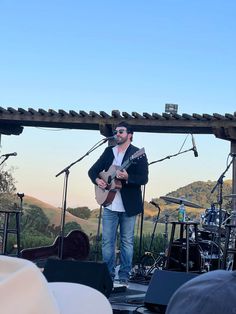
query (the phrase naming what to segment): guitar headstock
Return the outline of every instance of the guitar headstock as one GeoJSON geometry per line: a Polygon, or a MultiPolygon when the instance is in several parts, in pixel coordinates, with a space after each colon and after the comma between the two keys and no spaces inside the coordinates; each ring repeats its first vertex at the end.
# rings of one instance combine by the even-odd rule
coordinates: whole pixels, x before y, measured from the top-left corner
{"type": "Polygon", "coordinates": [[[130,158],[130,160],[132,160],[140,158],[144,156],[145,154],[145,150],[146,149],[142,148],[140,149],[133,154],[130,158]]]}

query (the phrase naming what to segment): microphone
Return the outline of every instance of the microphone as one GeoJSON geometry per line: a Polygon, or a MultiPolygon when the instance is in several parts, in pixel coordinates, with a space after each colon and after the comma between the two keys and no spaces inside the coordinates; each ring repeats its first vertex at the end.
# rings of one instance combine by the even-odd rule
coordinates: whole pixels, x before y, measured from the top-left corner
{"type": "Polygon", "coordinates": [[[191,134],[192,139],[192,143],[193,147],[192,149],[194,153],[194,156],[197,157],[198,157],[198,152],[196,146],[195,140],[193,134],[191,134]]]}
{"type": "Polygon", "coordinates": [[[117,138],[117,136],[115,135],[112,136],[104,138],[104,142],[108,141],[109,140],[116,140],[117,138]]]}
{"type": "Polygon", "coordinates": [[[7,158],[11,156],[17,156],[17,154],[15,151],[14,153],[10,153],[2,155],[2,157],[7,157],[7,158]]]}

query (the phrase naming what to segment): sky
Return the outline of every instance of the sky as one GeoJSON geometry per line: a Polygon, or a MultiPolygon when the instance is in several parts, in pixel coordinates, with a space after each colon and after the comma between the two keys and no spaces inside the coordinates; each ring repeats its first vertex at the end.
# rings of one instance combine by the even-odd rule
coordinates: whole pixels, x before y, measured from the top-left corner
{"type": "MultiPolygon", "coordinates": [[[[38,1],[26,0],[0,0],[0,107],[45,109],[106,112],[110,115],[112,110],[131,113],[133,112],[164,113],[166,103],[178,104],[178,114],[229,113],[233,114],[236,110],[236,91],[235,84],[236,62],[235,54],[236,48],[236,1],[202,0],[194,1],[180,0],[116,1],[42,0],[38,1]]],[[[25,127],[21,135],[1,136],[1,154],[17,152],[17,156],[9,157],[3,166],[7,169],[14,168],[13,174],[16,181],[17,191],[32,196],[56,206],[61,206],[63,197],[64,175],[55,177],[62,169],[86,154],[89,149],[103,137],[96,131],[52,129],[25,127]]],[[[192,151],[149,166],[149,182],[145,188],[145,199],[149,201],[195,181],[217,180],[226,168],[230,149],[230,142],[218,139],[213,135],[194,135],[199,155],[195,157],[192,151]]],[[[69,169],[67,206],[87,206],[92,209],[98,208],[94,196],[94,188],[87,175],[87,171],[105,149],[105,144],[69,169]]],[[[134,136],[134,144],[139,147],[145,147],[149,163],[178,152],[184,143],[183,150],[192,148],[191,137],[187,134],[154,134],[137,132],[134,136]]],[[[225,179],[232,177],[231,167],[226,174],[225,179]]]]}

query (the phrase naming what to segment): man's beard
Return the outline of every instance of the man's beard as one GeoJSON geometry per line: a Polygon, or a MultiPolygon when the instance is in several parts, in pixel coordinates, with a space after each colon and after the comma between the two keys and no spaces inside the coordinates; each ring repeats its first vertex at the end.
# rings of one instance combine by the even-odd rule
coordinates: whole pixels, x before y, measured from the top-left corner
{"type": "Polygon", "coordinates": [[[127,142],[128,138],[128,136],[124,137],[126,138],[121,138],[117,137],[116,141],[117,145],[121,145],[127,142]]]}

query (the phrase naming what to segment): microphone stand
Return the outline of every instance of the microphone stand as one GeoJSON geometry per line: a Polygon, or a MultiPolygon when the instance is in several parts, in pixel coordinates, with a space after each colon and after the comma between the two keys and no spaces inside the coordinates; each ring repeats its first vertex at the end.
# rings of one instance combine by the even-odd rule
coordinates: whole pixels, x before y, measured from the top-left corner
{"type": "Polygon", "coordinates": [[[99,213],[98,222],[97,232],[96,237],[95,252],[95,262],[99,261],[98,260],[99,247],[100,235],[101,220],[102,214],[102,205],[100,205],[99,213]]]}
{"type": "Polygon", "coordinates": [[[64,236],[65,216],[65,215],[67,207],[67,201],[68,181],[70,172],[69,169],[74,165],[82,160],[92,152],[99,147],[108,141],[108,138],[105,138],[96,143],[88,152],[81,157],[75,161],[73,162],[58,173],[55,177],[57,177],[64,173],[65,173],[63,189],[62,208],[61,216],[60,231],[60,238],[59,236],[60,242],[59,240],[58,255],[59,259],[62,259],[63,257],[64,236]]]}
{"type": "MultiPolygon", "coordinates": [[[[141,219],[139,220],[141,221],[140,224],[140,230],[139,243],[138,260],[138,267],[137,271],[138,271],[137,275],[139,276],[142,275],[141,264],[141,256],[142,246],[143,232],[143,228],[144,212],[144,207],[140,215],[141,219]]],[[[144,206],[145,192],[146,184],[145,186],[144,184],[143,191],[143,193],[142,200],[144,206]]]]}
{"type": "MultiPolygon", "coordinates": [[[[225,170],[220,176],[216,184],[211,191],[211,193],[215,193],[214,192],[219,185],[218,194],[218,202],[217,202],[219,206],[219,220],[218,233],[218,237],[217,242],[219,249],[219,258],[220,256],[220,252],[221,248],[220,244],[221,236],[222,218],[222,210],[223,198],[222,194],[223,188],[223,178],[224,178],[226,173],[229,169],[232,164],[233,163],[236,156],[234,155],[232,155],[232,159],[228,165],[225,170]]],[[[235,220],[236,214],[236,213],[233,209],[232,215],[232,219],[233,217],[235,220]]],[[[218,266],[220,269],[220,257],[218,260],[218,266]]],[[[235,223],[234,221],[232,222],[235,223]]]]}
{"type": "MultiPolygon", "coordinates": [[[[4,156],[5,157],[1,163],[0,164],[1,165],[10,157],[8,156],[4,156]]],[[[0,156],[0,158],[3,157],[3,156],[0,156]]]]}
{"type": "MultiPolygon", "coordinates": [[[[138,262],[138,276],[142,275],[141,264],[141,259],[142,243],[143,225],[144,215],[144,211],[142,211],[141,215],[140,232],[139,245],[138,262]]],[[[194,151],[194,147],[191,147],[193,148],[187,150],[181,151],[175,154],[171,155],[169,155],[163,158],[152,162],[147,165],[149,166],[155,163],[163,161],[170,158],[175,157],[179,155],[190,151],[194,151]]],[[[145,189],[145,185],[144,187],[143,196],[143,205],[144,203],[145,189]]]]}
{"type": "Polygon", "coordinates": [[[155,163],[163,161],[167,159],[169,159],[173,157],[175,157],[179,155],[190,151],[194,151],[194,146],[193,148],[186,150],[185,150],[181,152],[179,152],[175,154],[167,156],[163,158],[149,163],[149,165],[155,164],[155,163]]]}

